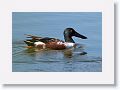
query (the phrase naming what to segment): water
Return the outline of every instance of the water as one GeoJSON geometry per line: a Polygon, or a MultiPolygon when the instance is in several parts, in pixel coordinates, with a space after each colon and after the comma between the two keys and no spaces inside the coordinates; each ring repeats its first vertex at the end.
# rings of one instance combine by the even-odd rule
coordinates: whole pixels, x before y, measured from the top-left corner
{"type": "Polygon", "coordinates": [[[13,12],[12,15],[12,31],[13,36],[12,43],[13,45],[12,50],[13,54],[12,55],[13,58],[12,63],[12,71],[15,72],[101,72],[102,70],[102,13],[100,12],[13,12]],[[73,38],[77,44],[78,43],[79,43],[79,47],[75,48],[76,49],[72,48],[69,50],[41,50],[33,49],[35,48],[29,49],[25,48],[26,44],[23,42],[26,38],[24,34],[28,34],[37,35],[43,37],[50,37],[57,38],[63,40],[64,40],[63,33],[64,29],[68,27],[71,27],[81,34],[88,37],[88,39],[84,40],[77,38],[73,38]],[[83,55],[81,53],[83,52],[87,52],[87,54],[83,55]]]}

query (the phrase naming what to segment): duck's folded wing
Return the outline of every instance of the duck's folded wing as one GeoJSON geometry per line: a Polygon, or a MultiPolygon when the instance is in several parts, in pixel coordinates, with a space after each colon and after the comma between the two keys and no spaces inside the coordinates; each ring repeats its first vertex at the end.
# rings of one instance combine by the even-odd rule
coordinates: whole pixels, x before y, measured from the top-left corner
{"type": "Polygon", "coordinates": [[[29,46],[34,46],[34,43],[37,42],[42,42],[46,44],[51,44],[59,42],[64,42],[64,41],[54,38],[45,37],[41,37],[28,34],[24,34],[29,37],[26,37],[30,39],[26,39],[24,42],[29,46]]]}
{"type": "Polygon", "coordinates": [[[45,37],[38,40],[42,42],[44,43],[48,43],[57,42],[64,42],[64,41],[54,38],[45,37]]]}

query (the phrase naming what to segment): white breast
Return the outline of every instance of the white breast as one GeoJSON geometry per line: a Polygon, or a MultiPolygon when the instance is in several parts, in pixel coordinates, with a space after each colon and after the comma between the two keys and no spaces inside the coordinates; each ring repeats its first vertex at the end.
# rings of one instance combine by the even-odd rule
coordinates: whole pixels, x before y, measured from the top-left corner
{"type": "Polygon", "coordinates": [[[67,48],[70,48],[75,46],[75,43],[70,43],[66,42],[64,43],[67,48]]]}

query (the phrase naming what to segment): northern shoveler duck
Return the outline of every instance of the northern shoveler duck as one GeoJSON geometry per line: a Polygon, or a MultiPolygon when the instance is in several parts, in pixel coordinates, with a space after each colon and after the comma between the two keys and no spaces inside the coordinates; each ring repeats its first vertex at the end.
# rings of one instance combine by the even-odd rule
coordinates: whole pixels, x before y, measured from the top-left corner
{"type": "Polygon", "coordinates": [[[82,35],[77,32],[72,28],[66,28],[64,31],[64,37],[65,41],[60,40],[55,38],[44,37],[40,37],[31,35],[27,35],[28,37],[26,38],[30,38],[32,39],[28,39],[24,41],[28,46],[28,48],[33,47],[39,48],[42,49],[48,48],[49,49],[57,50],[61,50],[69,48],[74,47],[76,46],[75,42],[72,38],[72,36],[79,37],[77,38],[87,39],[87,37],[82,35]]]}

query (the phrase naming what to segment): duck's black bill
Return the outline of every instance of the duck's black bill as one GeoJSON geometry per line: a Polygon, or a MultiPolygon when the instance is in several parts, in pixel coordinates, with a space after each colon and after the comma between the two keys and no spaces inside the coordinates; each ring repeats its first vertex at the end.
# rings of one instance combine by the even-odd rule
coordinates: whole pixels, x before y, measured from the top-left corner
{"type": "Polygon", "coordinates": [[[87,37],[80,34],[76,32],[75,31],[74,36],[84,39],[87,39],[87,37]]]}

